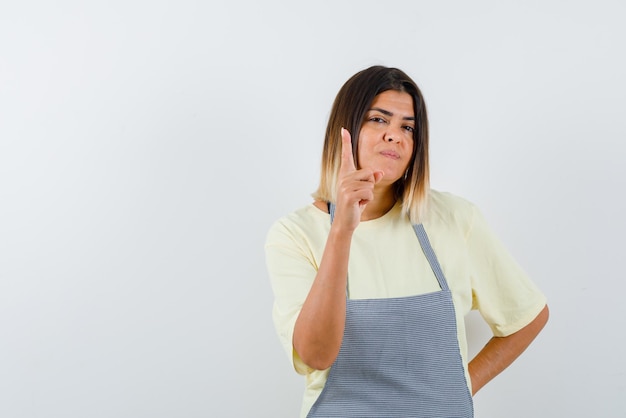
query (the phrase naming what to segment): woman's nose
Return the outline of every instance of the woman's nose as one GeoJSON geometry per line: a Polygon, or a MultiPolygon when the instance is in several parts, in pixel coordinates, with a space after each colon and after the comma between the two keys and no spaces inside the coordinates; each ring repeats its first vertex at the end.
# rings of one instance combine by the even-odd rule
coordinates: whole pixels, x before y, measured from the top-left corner
{"type": "Polygon", "coordinates": [[[389,126],[385,133],[384,140],[387,142],[398,142],[401,140],[402,136],[400,130],[400,128],[395,128],[391,126],[389,126]]]}

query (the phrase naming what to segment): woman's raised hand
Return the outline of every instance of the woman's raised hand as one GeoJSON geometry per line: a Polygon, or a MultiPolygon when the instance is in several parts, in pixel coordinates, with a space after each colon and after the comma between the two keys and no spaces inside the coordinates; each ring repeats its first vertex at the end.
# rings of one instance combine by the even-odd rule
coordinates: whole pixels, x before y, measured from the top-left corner
{"type": "Polygon", "coordinates": [[[352,232],[357,227],[360,221],[362,213],[368,203],[374,199],[374,187],[382,178],[384,174],[382,171],[375,171],[369,168],[356,169],[352,150],[351,133],[342,127],[341,132],[342,139],[341,162],[338,178],[337,199],[334,224],[339,222],[338,226],[346,229],[352,232]]]}

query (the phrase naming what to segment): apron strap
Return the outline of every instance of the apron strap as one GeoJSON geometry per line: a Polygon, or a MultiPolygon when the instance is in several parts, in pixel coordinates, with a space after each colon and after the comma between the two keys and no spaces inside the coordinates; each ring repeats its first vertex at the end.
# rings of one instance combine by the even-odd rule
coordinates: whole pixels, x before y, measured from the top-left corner
{"type": "MultiPolygon", "coordinates": [[[[332,203],[331,202],[327,202],[327,206],[330,216],[330,220],[331,224],[332,224],[334,220],[335,210],[336,206],[332,203]]],[[[346,283],[346,299],[350,299],[349,294],[349,278],[346,283]]]]}
{"type": "Polygon", "coordinates": [[[414,230],[417,236],[423,251],[437,279],[442,290],[446,291],[449,290],[448,285],[442,270],[435,253],[431,245],[426,232],[422,223],[418,224],[413,224],[414,230]]]}
{"type": "Polygon", "coordinates": [[[335,211],[336,206],[333,203],[327,202],[327,206],[330,216],[331,225],[333,223],[335,211]]]}
{"type": "MultiPolygon", "coordinates": [[[[442,290],[446,291],[449,290],[448,285],[440,265],[426,233],[423,224],[413,224],[413,228],[420,243],[420,245],[439,284],[442,290]]],[[[329,210],[331,225],[334,219],[335,210],[335,206],[332,202],[327,202],[328,212],[329,210]]],[[[347,297],[349,298],[349,288],[347,283],[346,292],[347,297]]]]}

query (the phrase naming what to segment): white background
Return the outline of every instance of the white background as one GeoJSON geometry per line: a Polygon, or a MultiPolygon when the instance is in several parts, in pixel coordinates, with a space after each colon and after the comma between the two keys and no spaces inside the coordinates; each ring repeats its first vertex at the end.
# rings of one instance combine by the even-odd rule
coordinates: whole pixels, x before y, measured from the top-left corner
{"type": "MultiPolygon", "coordinates": [[[[263,242],[273,220],[307,203],[316,186],[324,128],[335,93],[350,75],[374,63],[399,67],[413,77],[423,90],[430,112],[432,187],[456,193],[478,204],[497,233],[548,297],[552,314],[549,324],[527,353],[475,397],[476,417],[626,417],[624,238],[625,234],[626,50],[625,7],[621,1],[365,1],[265,2],[149,1],[4,1],[0,7],[0,417],[296,417],[305,381],[292,371],[271,323],[272,295],[264,263],[263,242]]],[[[472,353],[479,349],[489,336],[478,315],[468,317],[472,353]]]]}

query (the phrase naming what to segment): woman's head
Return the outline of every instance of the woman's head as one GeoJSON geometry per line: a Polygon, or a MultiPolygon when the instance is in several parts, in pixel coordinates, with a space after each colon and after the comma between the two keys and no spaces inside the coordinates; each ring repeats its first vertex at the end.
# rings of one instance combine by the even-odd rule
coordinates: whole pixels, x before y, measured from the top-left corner
{"type": "MultiPolygon", "coordinates": [[[[421,92],[414,81],[400,69],[381,66],[372,66],[353,75],[342,87],[336,97],[332,107],[326,131],[322,159],[320,186],[314,195],[316,199],[335,202],[337,177],[341,159],[341,127],[349,130],[352,136],[353,156],[359,156],[359,136],[367,115],[375,98],[382,93],[390,90],[406,93],[412,97],[414,116],[413,146],[412,157],[404,174],[393,186],[396,199],[401,200],[404,208],[413,222],[419,222],[426,203],[429,181],[428,150],[428,124],[426,108],[421,92]]],[[[355,157],[355,165],[360,168],[359,159],[355,157]]]]}

